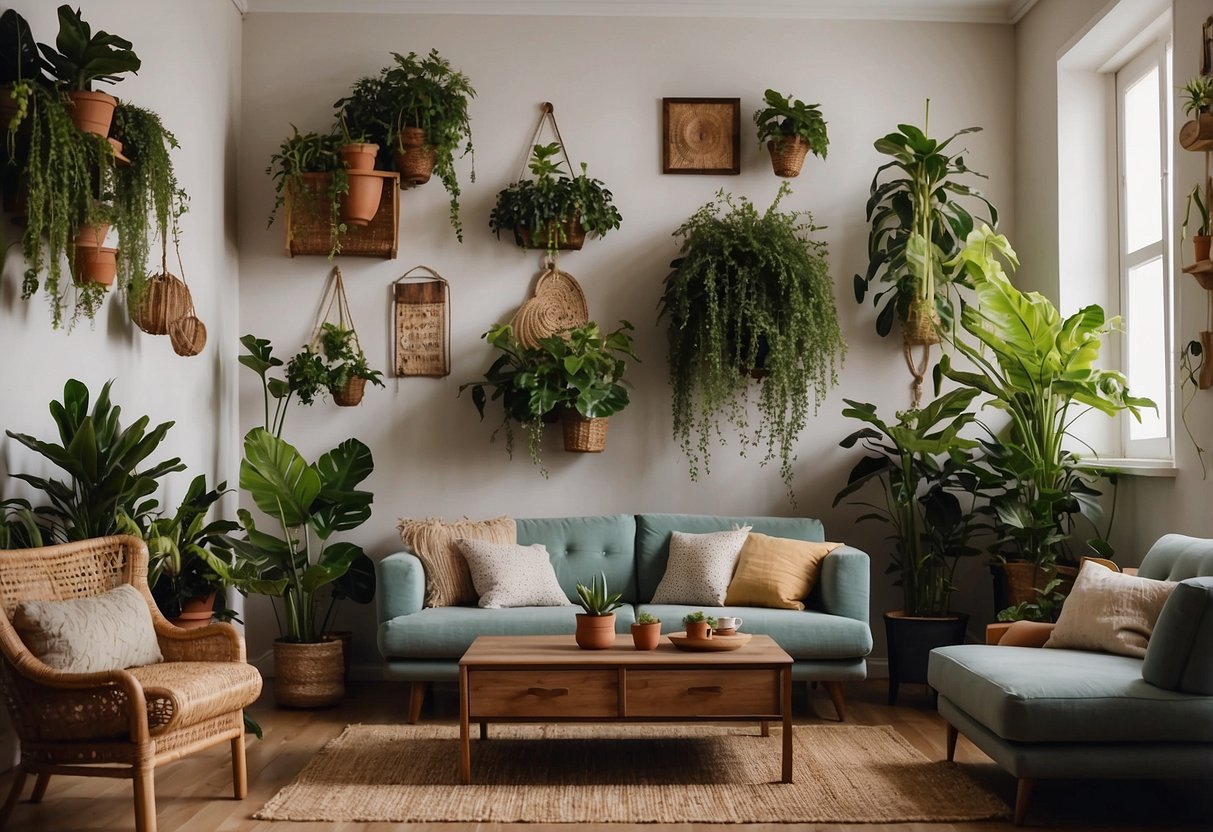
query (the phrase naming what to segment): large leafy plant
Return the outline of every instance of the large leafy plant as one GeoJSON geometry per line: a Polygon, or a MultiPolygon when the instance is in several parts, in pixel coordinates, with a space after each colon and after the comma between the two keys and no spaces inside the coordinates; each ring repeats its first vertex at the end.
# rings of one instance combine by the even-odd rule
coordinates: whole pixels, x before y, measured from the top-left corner
{"type": "Polygon", "coordinates": [[[903,589],[904,611],[909,616],[940,617],[948,614],[950,597],[956,589],[955,572],[960,559],[981,554],[970,542],[978,527],[976,501],[984,480],[971,466],[971,452],[979,443],[959,434],[976,416],[967,410],[979,391],[963,388],[949,392],[924,407],[897,413],[895,423],[880,418],[874,405],[847,399],[843,415],[867,424],[839,443],[846,449],[860,444],[868,453],[852,468],[846,486],[835,496],[834,505],[877,481],[881,499],[856,502],[869,510],[858,519],[886,523],[891,527],[892,550],[887,573],[896,575],[896,584],[903,589]],[[968,499],[963,504],[958,492],[968,499]]]}
{"type": "Polygon", "coordinates": [[[753,118],[757,128],[758,143],[793,136],[801,138],[808,142],[812,153],[822,159],[826,158],[828,151],[828,134],[826,124],[818,104],[806,105],[803,101],[783,95],[772,89],[767,89],[764,95],[764,107],[755,112],[753,118]]]}
{"type": "Polygon", "coordinates": [[[120,422],[121,408],[110,401],[111,382],[105,383],[90,412],[90,393],[83,383],[73,378],[65,384],[62,401],[51,401],[50,413],[58,429],[58,442],[40,440],[30,435],[6,431],[7,435],[67,473],[68,480],[25,474],[12,475],[44,493],[50,504],[34,509],[45,541],[66,542],[123,533],[143,534],[158,503],[153,497],[161,477],[186,468],[177,457],[144,467],[144,463],[157,449],[174,422],[166,422],[149,429],[149,418],[144,415],[125,428],[120,422]]]}
{"type": "Polygon", "coordinates": [[[807,420],[835,384],[846,351],[836,312],[825,243],[807,236],[815,229],[808,213],[780,211],[781,201],[791,192],[785,182],[771,206],[761,214],[749,200],[718,193],[717,198],[698,210],[674,233],[683,239],[680,257],[673,261],[660,302],[660,313],[667,321],[674,432],[689,460],[691,479],[708,470],[711,446],[722,437],[720,419],[731,421],[748,446],[766,446],[764,464],[778,457],[781,475],[791,495],[793,447],[807,420]],[[748,370],[756,368],[766,371],[758,398],[759,424],[751,429],[747,416],[748,370]]]}
{"type": "MultiPolygon", "coordinates": [[[[1098,490],[1092,485],[1097,473],[1079,467],[1079,458],[1066,444],[1076,440],[1070,429],[1080,412],[1093,409],[1111,416],[1127,411],[1139,420],[1141,409],[1155,406],[1151,400],[1130,395],[1123,374],[1097,368],[1103,338],[1116,329],[1119,319],[1106,319],[1101,307],[1091,304],[1065,319],[1044,295],[1022,292],[1011,284],[1002,262],[1013,268],[1019,263],[1007,239],[985,226],[971,233],[954,266],[965,270],[974,287],[974,302],[963,306],[957,336],[951,344],[971,368],[954,365],[951,355],[944,354],[936,368],[936,385],[942,376],[989,397],[982,406],[998,410],[1010,420],[1005,432],[979,420],[985,431],[983,466],[997,477],[990,498],[998,554],[1029,560],[1047,571],[1068,554],[1077,518],[1084,517],[1094,525],[1103,519],[1098,490]]],[[[1103,556],[1112,554],[1105,535],[1098,535],[1087,543],[1103,556]]]]}
{"type": "Polygon", "coordinates": [[[9,8],[0,15],[0,85],[9,85],[22,81],[42,81],[44,72],[50,65],[42,58],[28,22],[14,9],[9,8]]]}
{"type": "Polygon", "coordinates": [[[178,508],[173,514],[157,517],[148,524],[146,537],[149,553],[148,581],[159,608],[169,618],[178,617],[185,602],[221,591],[228,583],[228,566],[231,548],[229,535],[240,528],[234,521],[219,519],[207,521],[207,516],[226,490],[226,483],[221,483],[214,489],[207,488],[205,475],[198,475],[191,482],[178,508]]]}
{"type": "Polygon", "coordinates": [[[928,137],[929,100],[926,125],[922,129],[906,124],[875,142],[875,150],[892,159],[879,167],[872,181],[865,212],[870,226],[868,245],[869,262],[865,275],[854,275],[855,299],[862,304],[870,291],[877,310],[876,330],[881,337],[889,334],[895,321],[907,322],[917,311],[937,317],[946,333],[954,320],[954,301],[948,291],[953,280],[964,284],[964,275],[948,272],[943,265],[957,256],[975,225],[974,217],[960,199],[975,199],[988,209],[990,226],[997,227],[998,214],[992,203],[959,178],[982,175],[968,167],[961,152],[948,150],[957,137],[981,130],[977,127],[966,128],[941,141],[928,137]],[[894,177],[881,182],[884,172],[892,170],[894,177]]]}
{"type": "Polygon", "coordinates": [[[100,30],[94,33],[88,23],[82,19],[79,10],[65,4],[58,8],[59,30],[54,48],[44,44],[38,45],[54,76],[66,90],[89,91],[95,81],[112,84],[122,80],[121,76],[127,73],[136,74],[142,63],[132,49],[132,42],[100,30]]]}
{"type": "MultiPolygon", "coordinates": [[[[553,254],[567,239],[566,224],[576,218],[588,234],[600,237],[621,225],[621,215],[613,203],[613,196],[600,180],[589,178],[586,164],[582,162],[580,175],[571,176],[556,156],[561,152],[558,142],[545,145],[534,145],[528,165],[534,179],[520,179],[498,193],[496,204],[490,215],[490,228],[500,240],[502,230],[511,233],[524,229],[534,242],[545,241],[548,254],[553,254]]],[[[521,236],[516,236],[517,244],[524,245],[521,236]]]]}

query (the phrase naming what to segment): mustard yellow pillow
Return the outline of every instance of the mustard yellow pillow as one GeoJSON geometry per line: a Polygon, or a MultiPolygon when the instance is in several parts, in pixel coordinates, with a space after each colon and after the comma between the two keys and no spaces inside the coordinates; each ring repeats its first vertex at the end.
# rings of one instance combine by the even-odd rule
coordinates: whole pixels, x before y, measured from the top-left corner
{"type": "Polygon", "coordinates": [[[801,610],[805,609],[804,600],[817,582],[822,560],[842,543],[812,542],[774,537],[751,532],[744,543],[738,558],[738,566],[727,591],[725,602],[726,606],[749,606],[801,610]]]}

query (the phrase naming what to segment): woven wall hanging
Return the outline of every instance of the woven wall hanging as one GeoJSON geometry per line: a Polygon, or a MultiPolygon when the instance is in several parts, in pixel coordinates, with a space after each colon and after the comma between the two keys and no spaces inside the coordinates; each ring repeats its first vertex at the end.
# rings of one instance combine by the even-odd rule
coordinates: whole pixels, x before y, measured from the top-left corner
{"type": "Polygon", "coordinates": [[[557,334],[561,334],[572,328],[586,324],[589,320],[588,304],[579,283],[573,276],[556,268],[553,260],[548,259],[546,271],[538,278],[532,297],[519,308],[511,322],[516,336],[520,343],[532,347],[538,346],[538,339],[557,334]]]}
{"type": "Polygon", "coordinates": [[[443,377],[450,374],[450,295],[449,282],[429,266],[419,265],[408,271],[393,283],[395,338],[395,371],[397,376],[443,377]],[[429,275],[412,276],[420,271],[429,275]]]}

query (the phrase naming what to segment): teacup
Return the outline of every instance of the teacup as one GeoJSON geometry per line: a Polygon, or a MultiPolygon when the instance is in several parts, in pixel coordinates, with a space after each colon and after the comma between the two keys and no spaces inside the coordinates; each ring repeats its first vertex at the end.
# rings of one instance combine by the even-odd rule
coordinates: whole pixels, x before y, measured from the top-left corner
{"type": "Polygon", "coordinates": [[[716,619],[716,626],[713,631],[719,635],[732,635],[743,625],[743,619],[739,617],[719,616],[716,619]]]}

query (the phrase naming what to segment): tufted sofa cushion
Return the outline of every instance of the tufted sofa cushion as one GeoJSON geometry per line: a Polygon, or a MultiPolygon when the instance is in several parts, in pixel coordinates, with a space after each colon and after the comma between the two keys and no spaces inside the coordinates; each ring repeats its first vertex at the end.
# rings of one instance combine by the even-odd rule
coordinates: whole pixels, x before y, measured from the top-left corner
{"type": "Polygon", "coordinates": [[[605,573],[610,592],[623,592],[623,602],[636,603],[636,565],[633,553],[637,522],[631,514],[574,517],[517,519],[517,543],[521,545],[543,544],[546,548],[561,587],[572,602],[576,597],[576,583],[588,581],[600,573],[605,573]]]}

